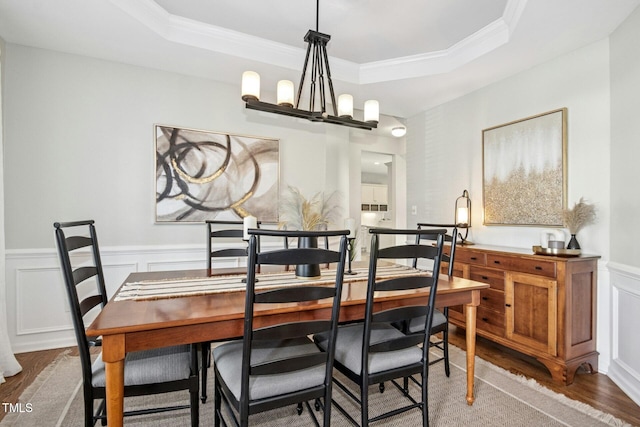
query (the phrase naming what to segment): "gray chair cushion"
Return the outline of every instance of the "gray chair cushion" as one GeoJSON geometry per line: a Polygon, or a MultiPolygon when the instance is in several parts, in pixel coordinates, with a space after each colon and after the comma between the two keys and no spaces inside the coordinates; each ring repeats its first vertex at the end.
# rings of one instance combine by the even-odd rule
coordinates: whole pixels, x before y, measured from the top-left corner
{"type": "MultiPolygon", "coordinates": [[[[189,345],[182,345],[128,353],[125,360],[124,382],[125,386],[159,383],[174,381],[189,378],[191,371],[191,354],[189,345]]],[[[92,385],[95,387],[105,387],[105,367],[101,353],[92,365],[92,385]]]]}
{"type": "MultiPolygon", "coordinates": [[[[336,343],[335,360],[343,365],[356,374],[361,374],[362,344],[364,327],[362,323],[339,327],[336,343]]],[[[369,354],[369,373],[376,373],[421,362],[422,352],[418,346],[395,351],[374,353],[369,354]]],[[[399,330],[387,324],[376,324],[372,325],[370,344],[375,344],[386,340],[404,336],[399,330]]],[[[326,349],[327,343],[327,334],[317,334],[313,337],[321,348],[326,349]]]]}
{"type": "MultiPolygon", "coordinates": [[[[423,331],[426,320],[426,316],[423,316],[411,319],[409,326],[409,332],[412,333],[423,331]]],[[[432,322],[432,329],[447,323],[447,320],[444,314],[439,310],[435,309],[432,322]]]]}
{"type": "MultiPolygon", "coordinates": [[[[326,367],[323,363],[315,367],[281,374],[253,376],[249,379],[249,400],[256,400],[306,389],[324,384],[326,367]]],[[[240,401],[242,354],[243,345],[242,341],[234,341],[217,346],[213,352],[213,359],[220,375],[236,399],[240,401]]],[[[258,347],[254,344],[251,357],[251,363],[255,364],[299,355],[321,352],[308,338],[297,338],[283,341],[263,343],[258,347]]]]}

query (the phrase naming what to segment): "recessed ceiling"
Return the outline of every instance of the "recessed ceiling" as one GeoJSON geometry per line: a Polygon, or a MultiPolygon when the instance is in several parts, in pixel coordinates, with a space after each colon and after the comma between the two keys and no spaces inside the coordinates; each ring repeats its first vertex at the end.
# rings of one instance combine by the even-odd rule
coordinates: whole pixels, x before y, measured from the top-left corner
{"type": "MultiPolygon", "coordinates": [[[[353,93],[355,105],[362,105],[365,99],[379,99],[381,113],[392,116],[408,117],[606,37],[640,4],[640,0],[450,0],[443,1],[407,0],[392,3],[387,0],[320,0],[319,30],[332,36],[328,46],[332,75],[337,93],[353,93]]],[[[274,90],[278,79],[299,80],[306,47],[303,38],[308,29],[315,29],[316,2],[312,0],[92,0],[0,0],[0,37],[10,43],[82,55],[213,79],[238,85],[242,71],[252,69],[261,73],[264,90],[274,90]]]]}
{"type": "MultiPolygon", "coordinates": [[[[328,44],[329,55],[359,64],[433,52],[447,49],[502,17],[508,0],[451,0],[443,1],[405,0],[390,4],[388,0],[320,0],[318,31],[331,35],[332,42],[328,44]]],[[[182,17],[298,48],[304,46],[303,37],[308,29],[316,30],[316,1],[312,0],[262,0],[227,2],[190,0],[154,0],[171,15],[182,17]]]]}

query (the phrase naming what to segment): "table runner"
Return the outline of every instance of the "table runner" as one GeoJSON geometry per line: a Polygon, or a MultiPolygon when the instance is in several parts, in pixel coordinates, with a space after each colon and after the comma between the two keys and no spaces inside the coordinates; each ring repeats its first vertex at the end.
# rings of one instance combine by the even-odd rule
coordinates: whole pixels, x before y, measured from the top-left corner
{"type": "MultiPolygon", "coordinates": [[[[134,300],[147,300],[193,296],[204,295],[245,289],[247,284],[243,282],[244,276],[240,275],[219,276],[200,278],[186,278],[155,280],[147,280],[125,283],[114,298],[115,301],[134,300]]],[[[294,271],[275,273],[259,274],[255,289],[266,289],[285,286],[319,285],[333,283],[335,279],[335,270],[323,269],[319,279],[304,280],[296,278],[294,271]]],[[[399,265],[381,266],[377,268],[377,279],[387,279],[395,277],[431,274],[429,272],[399,265]]],[[[368,273],[368,267],[352,269],[358,274],[344,276],[344,283],[366,280],[368,273]]]]}

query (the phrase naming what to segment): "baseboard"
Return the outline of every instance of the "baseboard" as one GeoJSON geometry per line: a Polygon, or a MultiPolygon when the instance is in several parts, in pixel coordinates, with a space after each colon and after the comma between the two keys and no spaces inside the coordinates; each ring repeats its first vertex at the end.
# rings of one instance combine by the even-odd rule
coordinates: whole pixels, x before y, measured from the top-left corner
{"type": "Polygon", "coordinates": [[[637,404],[640,405],[640,379],[637,372],[634,372],[618,360],[613,360],[610,364],[608,373],[607,374],[612,381],[637,404]]]}

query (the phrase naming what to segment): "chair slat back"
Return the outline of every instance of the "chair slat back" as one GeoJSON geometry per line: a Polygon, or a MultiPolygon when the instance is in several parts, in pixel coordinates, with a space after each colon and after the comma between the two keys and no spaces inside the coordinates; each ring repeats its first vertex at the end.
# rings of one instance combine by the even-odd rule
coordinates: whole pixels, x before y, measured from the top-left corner
{"type": "MultiPolygon", "coordinates": [[[[340,303],[346,256],[348,230],[328,231],[299,231],[250,229],[249,256],[247,268],[247,286],[245,312],[245,324],[243,340],[243,352],[241,396],[249,396],[249,377],[259,375],[273,375],[296,371],[310,367],[325,364],[325,383],[330,386],[333,364],[333,356],[339,316],[340,303]],[[293,263],[312,264],[330,263],[335,265],[335,270],[331,270],[334,283],[327,285],[318,285],[306,284],[301,278],[299,286],[293,286],[271,287],[267,290],[256,290],[256,265],[288,265],[293,263]],[[331,331],[332,338],[326,353],[312,353],[305,355],[293,355],[280,360],[263,363],[251,363],[250,358],[253,348],[260,348],[260,343],[266,340],[273,342],[305,338],[313,334],[331,331]],[[265,304],[281,305],[285,304],[323,301],[327,303],[326,315],[312,320],[294,320],[261,328],[256,321],[253,315],[256,303],[263,309],[265,304]],[[258,238],[267,236],[286,240],[290,238],[319,238],[340,237],[339,250],[333,250],[326,248],[300,248],[294,247],[268,251],[259,249],[258,238]]],[[[307,341],[313,345],[311,340],[307,341]]]]}
{"type": "MultiPolygon", "coordinates": [[[[426,227],[445,228],[449,230],[445,236],[445,243],[450,242],[450,252],[448,253],[443,250],[442,257],[442,262],[448,263],[447,270],[447,276],[453,276],[456,247],[458,240],[458,236],[459,234],[457,224],[425,223],[417,223],[417,229],[423,229],[426,227]]],[[[416,239],[416,244],[420,244],[424,240],[431,240],[425,237],[418,236],[416,239]]],[[[415,259],[412,267],[417,268],[417,259],[415,259]]]]}
{"type": "MultiPolygon", "coordinates": [[[[213,260],[216,258],[228,258],[232,257],[247,258],[247,242],[243,240],[244,234],[244,225],[243,221],[237,220],[205,220],[207,235],[206,239],[207,247],[207,268],[210,272],[213,267],[213,260]],[[231,247],[216,248],[223,243],[231,247]]],[[[259,228],[262,222],[257,222],[259,228]]]]}
{"type": "Polygon", "coordinates": [[[381,352],[394,351],[415,346],[419,343],[423,343],[423,357],[427,357],[425,351],[428,347],[428,334],[420,333],[410,336],[402,336],[371,344],[371,334],[376,322],[389,323],[389,324],[411,318],[425,316],[425,330],[430,331],[435,305],[435,299],[446,229],[415,230],[385,229],[372,228],[368,231],[372,234],[366,307],[362,359],[363,370],[368,369],[368,354],[372,352],[381,352]],[[405,262],[411,263],[416,259],[429,259],[433,261],[435,271],[429,276],[419,275],[376,280],[376,273],[379,261],[393,259],[398,263],[405,262]],[[375,298],[386,292],[393,292],[419,289],[429,291],[428,304],[405,306],[382,310],[375,310],[375,298]],[[404,235],[408,241],[413,238],[418,242],[422,237],[434,240],[436,244],[431,246],[408,243],[379,249],[380,239],[382,235],[404,235]]]}
{"type": "Polygon", "coordinates": [[[65,286],[72,317],[76,339],[78,346],[83,368],[83,375],[85,379],[91,376],[91,362],[89,350],[89,345],[99,344],[91,341],[95,338],[87,336],[85,332],[86,327],[84,316],[97,307],[103,308],[108,302],[103,271],[100,256],[96,231],[93,220],[86,221],[66,222],[58,222],[54,223],[56,242],[65,286]],[[77,288],[85,283],[89,286],[89,279],[95,279],[96,286],[90,295],[80,300],[77,288]],[[84,257],[72,257],[73,252],[85,248],[90,248],[90,262],[84,257]],[[68,237],[65,230],[72,230],[74,234],[68,237]],[[87,261],[92,265],[86,265],[87,261]]]}

